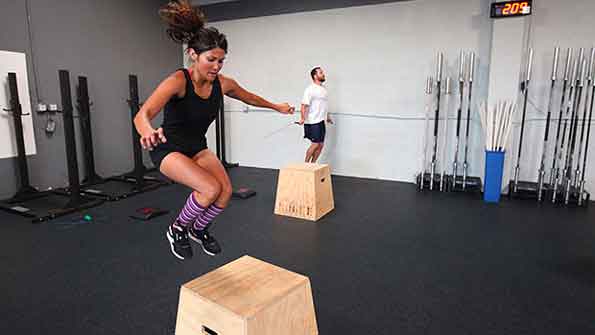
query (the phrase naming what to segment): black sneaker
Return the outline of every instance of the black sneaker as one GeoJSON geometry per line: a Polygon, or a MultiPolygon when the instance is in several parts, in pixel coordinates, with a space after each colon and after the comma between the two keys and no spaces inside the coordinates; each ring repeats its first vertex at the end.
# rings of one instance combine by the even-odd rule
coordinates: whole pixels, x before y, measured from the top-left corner
{"type": "Polygon", "coordinates": [[[208,230],[197,230],[191,225],[188,230],[188,234],[192,240],[196,241],[197,243],[201,244],[203,250],[207,255],[213,256],[221,252],[221,248],[220,248],[219,244],[214,237],[209,234],[208,230]]]}
{"type": "Polygon", "coordinates": [[[170,225],[167,232],[166,231],[166,236],[170,244],[171,250],[174,255],[178,258],[182,260],[192,258],[193,254],[191,246],[188,239],[188,232],[186,228],[170,225]]]}

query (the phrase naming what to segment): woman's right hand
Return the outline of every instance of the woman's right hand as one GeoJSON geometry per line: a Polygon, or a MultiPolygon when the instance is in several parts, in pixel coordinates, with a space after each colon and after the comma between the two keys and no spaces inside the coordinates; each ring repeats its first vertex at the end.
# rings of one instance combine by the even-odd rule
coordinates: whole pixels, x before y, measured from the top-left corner
{"type": "Polygon", "coordinates": [[[140,142],[143,149],[148,150],[153,150],[158,144],[167,142],[162,128],[158,128],[157,130],[151,129],[151,131],[141,134],[140,142]]]}

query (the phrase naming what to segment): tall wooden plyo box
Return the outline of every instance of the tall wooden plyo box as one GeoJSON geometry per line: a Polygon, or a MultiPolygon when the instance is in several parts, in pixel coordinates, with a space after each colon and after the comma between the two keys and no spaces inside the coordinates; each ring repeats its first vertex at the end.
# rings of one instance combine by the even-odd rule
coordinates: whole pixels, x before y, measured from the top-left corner
{"type": "Polygon", "coordinates": [[[181,286],[175,335],[317,335],[318,331],[309,278],[248,256],[244,256],[181,286]]]}
{"type": "Polygon", "coordinates": [[[334,202],[329,164],[302,163],[289,165],[280,170],[278,180],[275,207],[275,214],[299,218],[316,221],[329,212],[334,209],[334,202]]]}

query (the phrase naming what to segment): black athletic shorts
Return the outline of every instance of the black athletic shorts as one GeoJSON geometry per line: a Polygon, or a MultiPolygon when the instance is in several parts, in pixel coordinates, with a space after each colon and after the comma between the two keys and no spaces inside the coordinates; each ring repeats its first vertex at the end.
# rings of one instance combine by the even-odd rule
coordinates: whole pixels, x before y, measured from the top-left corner
{"type": "Polygon", "coordinates": [[[159,170],[162,160],[169,154],[173,152],[178,152],[192,159],[196,154],[205,149],[207,149],[207,143],[205,137],[204,139],[190,146],[188,145],[181,145],[171,142],[161,143],[154,148],[149,153],[151,159],[155,167],[159,170]]]}
{"type": "Polygon", "coordinates": [[[325,121],[321,121],[321,122],[314,124],[304,124],[304,138],[308,138],[311,142],[316,143],[322,143],[324,142],[326,130],[325,125],[325,121]]]}

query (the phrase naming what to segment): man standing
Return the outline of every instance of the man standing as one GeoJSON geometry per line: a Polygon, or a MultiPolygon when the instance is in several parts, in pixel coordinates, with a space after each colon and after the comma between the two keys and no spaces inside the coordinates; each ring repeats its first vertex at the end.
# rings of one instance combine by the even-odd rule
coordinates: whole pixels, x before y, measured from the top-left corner
{"type": "Polygon", "coordinates": [[[315,163],[319,157],[323,148],[326,130],[325,121],[331,124],[333,123],[328,115],[327,110],[328,100],[326,88],[321,85],[325,82],[325,73],[320,67],[316,67],[311,70],[310,74],[313,82],[305,90],[301,104],[301,118],[299,123],[304,125],[304,137],[310,140],[311,144],[306,153],[305,162],[310,163],[315,163]]]}

